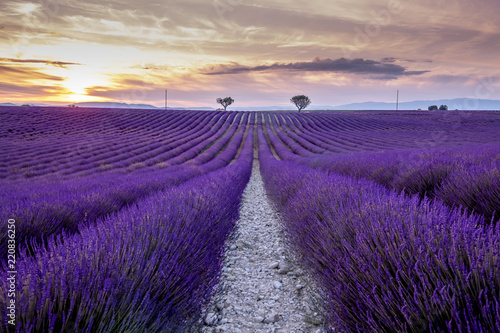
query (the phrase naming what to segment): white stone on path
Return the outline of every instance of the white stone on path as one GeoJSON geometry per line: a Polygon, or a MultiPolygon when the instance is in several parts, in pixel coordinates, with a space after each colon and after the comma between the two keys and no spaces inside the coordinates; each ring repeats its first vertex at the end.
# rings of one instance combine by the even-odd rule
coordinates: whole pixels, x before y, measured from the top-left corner
{"type": "Polygon", "coordinates": [[[251,178],[244,192],[236,234],[228,245],[221,282],[214,301],[206,311],[202,333],[239,332],[316,333],[320,327],[313,324],[322,322],[322,318],[316,312],[321,313],[314,305],[312,296],[315,292],[308,277],[289,251],[278,215],[271,205],[265,193],[257,160],[255,161],[251,178]]]}

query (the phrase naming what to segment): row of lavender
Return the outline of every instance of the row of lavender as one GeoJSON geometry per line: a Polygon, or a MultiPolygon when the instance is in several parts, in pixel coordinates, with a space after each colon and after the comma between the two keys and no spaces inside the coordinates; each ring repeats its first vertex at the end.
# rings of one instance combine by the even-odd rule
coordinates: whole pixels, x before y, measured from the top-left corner
{"type": "Polygon", "coordinates": [[[117,173],[112,171],[102,172],[96,175],[60,181],[55,181],[50,178],[38,178],[32,181],[17,182],[7,181],[0,186],[0,197],[2,201],[0,216],[2,223],[0,250],[4,253],[7,246],[7,219],[14,218],[17,222],[17,242],[20,247],[31,248],[39,244],[51,235],[64,232],[75,233],[81,223],[90,223],[102,216],[117,211],[139,199],[156,191],[177,185],[193,177],[207,173],[229,164],[235,157],[243,139],[248,118],[248,113],[241,123],[237,122],[224,124],[225,129],[219,137],[208,138],[200,131],[196,142],[190,142],[190,146],[182,145],[169,151],[173,155],[178,154],[167,162],[171,165],[159,170],[143,168],[126,174],[117,173]]]}
{"type": "Polygon", "coordinates": [[[500,133],[497,129],[500,122],[500,112],[443,113],[395,112],[356,112],[350,113],[328,112],[317,112],[308,114],[278,113],[263,115],[266,123],[272,123],[273,127],[277,127],[306,150],[296,151],[299,155],[303,154],[308,155],[312,152],[333,153],[396,150],[419,148],[433,148],[446,146],[453,147],[458,145],[496,143],[500,142],[500,133]]]}
{"type": "MultiPolygon", "coordinates": [[[[3,181],[2,186],[2,221],[13,217],[16,221],[17,263],[17,308],[16,327],[8,326],[6,317],[2,317],[2,330],[21,332],[85,332],[134,331],[161,332],[192,331],[198,322],[201,311],[212,294],[219,279],[226,239],[233,229],[237,218],[241,195],[250,175],[253,156],[253,128],[246,125],[252,122],[252,115],[232,113],[221,117],[207,129],[212,135],[206,136],[202,128],[183,144],[182,134],[178,141],[179,147],[169,147],[177,152],[161,169],[144,167],[125,174],[111,170],[105,170],[95,175],[69,179],[58,173],[50,173],[23,182],[3,181]],[[56,181],[53,175],[61,176],[62,181],[56,181]]],[[[5,314],[8,301],[6,293],[0,294],[0,311],[5,314]]],[[[3,276],[9,268],[4,256],[2,260],[3,276]]],[[[208,119],[220,113],[207,113],[203,118],[208,119]]],[[[8,241],[1,242],[5,254],[8,241]]],[[[2,287],[7,287],[8,281],[2,278],[2,287]]],[[[184,119],[184,126],[191,126],[184,119]]]]}
{"type": "MultiPolygon", "coordinates": [[[[381,152],[365,152],[353,154],[338,154],[332,155],[330,151],[322,151],[326,146],[314,145],[314,136],[312,130],[303,127],[300,136],[296,133],[298,126],[285,127],[278,122],[279,117],[269,115],[266,119],[269,126],[269,138],[273,146],[287,147],[278,151],[279,158],[305,164],[315,168],[376,181],[391,189],[433,198],[438,198],[451,206],[460,206],[485,216],[487,220],[498,220],[500,207],[500,137],[495,144],[489,143],[491,139],[490,132],[478,133],[475,142],[463,142],[464,147],[456,147],[425,149],[416,149],[419,145],[414,145],[413,149],[381,152]],[[486,142],[490,144],[477,144],[477,142],[486,142]]],[[[451,143],[445,141],[442,145],[446,146],[451,143]]],[[[500,125],[500,116],[497,121],[500,125]]],[[[488,126],[495,128],[494,124],[488,126]]]]}
{"type": "Polygon", "coordinates": [[[195,147],[198,148],[197,154],[207,149],[206,145],[224,136],[234,125],[247,122],[249,114],[212,112],[158,112],[133,110],[120,112],[116,110],[71,110],[58,109],[52,110],[34,109],[28,114],[23,114],[26,110],[14,108],[0,109],[0,115],[5,121],[0,124],[3,161],[0,165],[0,178],[9,178],[17,181],[26,178],[46,177],[50,175],[59,178],[63,177],[68,178],[81,175],[91,175],[108,171],[130,172],[136,169],[160,168],[185,162],[186,157],[183,153],[195,147]],[[75,122],[71,126],[68,122],[75,122]]]}
{"type": "Polygon", "coordinates": [[[345,156],[325,157],[315,157],[303,162],[312,167],[359,178],[363,178],[375,181],[389,188],[423,197],[438,198],[450,206],[460,206],[484,216],[488,220],[497,221],[500,217],[500,145],[482,145],[440,149],[412,150],[381,153],[363,153],[345,156]]]}
{"type": "MultiPolygon", "coordinates": [[[[477,180],[478,173],[487,172],[481,181],[465,187],[455,182],[455,193],[466,188],[471,196],[477,195],[478,185],[498,186],[491,177],[498,159],[498,146],[493,145],[462,149],[418,150],[380,154],[375,153],[329,156],[320,155],[307,145],[313,141],[304,127],[301,133],[279,123],[278,118],[263,116],[265,127],[260,126],[258,132],[261,169],[268,193],[283,213],[288,237],[324,290],[326,311],[330,325],[342,331],[379,332],[500,332],[500,224],[488,225],[483,216],[466,213],[459,209],[451,208],[439,200],[430,201],[426,196],[408,196],[390,190],[392,183],[386,183],[387,188],[361,177],[359,170],[368,170],[367,174],[385,178],[387,174],[397,174],[392,179],[421,182],[416,176],[435,162],[437,171],[445,160],[447,175],[467,175],[477,180]],[[341,171],[358,178],[350,178],[334,173],[341,171]],[[405,164],[409,157],[415,158],[415,163],[405,164]],[[310,166],[331,171],[315,170],[310,166]],[[402,163],[395,166],[389,161],[402,163]]],[[[498,198],[498,190],[481,193],[491,200],[498,198]]],[[[493,211],[499,208],[498,203],[492,202],[493,211]]],[[[452,201],[450,205],[458,205],[460,201],[452,201]]]]}
{"type": "MultiPolygon", "coordinates": [[[[144,199],[137,204],[81,230],[79,234],[73,235],[64,234],[58,238],[50,240],[47,249],[39,248],[33,257],[24,255],[17,261],[17,275],[20,279],[16,332],[188,332],[198,323],[202,308],[210,298],[219,279],[225,242],[237,219],[241,195],[250,175],[252,156],[252,149],[248,147],[235,164],[211,173],[195,178],[178,187],[163,191],[144,199]],[[230,188],[222,184],[234,184],[230,188]]],[[[2,298],[0,312],[5,313],[6,300],[2,298]]]]}
{"type": "MultiPolygon", "coordinates": [[[[133,169],[164,167],[168,160],[185,150],[188,146],[208,140],[214,132],[218,138],[225,128],[220,127],[243,119],[249,113],[220,112],[137,110],[114,110],[55,108],[0,108],[0,139],[3,159],[0,163],[0,179],[5,177],[16,180],[50,175],[69,177],[75,175],[86,175],[112,170],[127,172],[133,169]],[[208,135],[200,138],[201,133],[208,135]]],[[[481,133],[480,142],[500,140],[500,135],[491,122],[497,120],[498,115],[494,113],[467,114],[441,113],[401,113],[388,115],[380,112],[364,113],[331,113],[305,114],[285,113],[273,114],[273,120],[295,141],[307,149],[301,153],[329,153],[390,150],[441,145],[456,145],[458,140],[465,142],[477,141],[477,133],[481,133]],[[446,130],[460,126],[454,141],[448,136],[446,130]]]]}

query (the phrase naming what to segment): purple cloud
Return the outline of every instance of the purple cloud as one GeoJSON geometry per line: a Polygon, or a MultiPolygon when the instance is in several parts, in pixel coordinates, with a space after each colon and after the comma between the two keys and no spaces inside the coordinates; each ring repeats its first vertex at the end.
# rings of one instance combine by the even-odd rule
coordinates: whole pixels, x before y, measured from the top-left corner
{"type": "Polygon", "coordinates": [[[354,59],[339,58],[334,60],[330,59],[320,59],[318,57],[309,62],[279,63],[275,63],[270,65],[248,66],[244,66],[237,63],[226,65],[213,66],[203,74],[210,75],[220,75],[279,70],[290,71],[327,72],[362,74],[370,74],[381,75],[391,79],[400,76],[419,75],[430,71],[408,71],[407,68],[396,64],[358,58],[354,59]]]}

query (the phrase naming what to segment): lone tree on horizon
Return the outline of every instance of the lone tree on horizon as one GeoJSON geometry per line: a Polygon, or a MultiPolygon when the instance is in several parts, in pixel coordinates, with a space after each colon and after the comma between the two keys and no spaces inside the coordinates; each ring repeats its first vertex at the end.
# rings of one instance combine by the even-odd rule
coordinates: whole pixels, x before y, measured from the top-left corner
{"type": "Polygon", "coordinates": [[[290,100],[298,109],[299,114],[301,110],[304,109],[311,104],[311,100],[307,96],[303,95],[297,95],[293,97],[290,100]]]}
{"type": "Polygon", "coordinates": [[[218,98],[216,99],[217,103],[221,104],[224,108],[224,112],[225,110],[226,112],[227,106],[231,105],[234,101],[235,100],[230,97],[227,97],[223,99],[222,98],[218,98]]]}

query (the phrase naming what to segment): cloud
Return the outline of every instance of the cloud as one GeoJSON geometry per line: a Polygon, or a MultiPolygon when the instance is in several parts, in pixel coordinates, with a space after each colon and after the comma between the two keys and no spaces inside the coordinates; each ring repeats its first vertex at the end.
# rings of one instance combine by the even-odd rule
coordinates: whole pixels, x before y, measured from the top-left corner
{"type": "Polygon", "coordinates": [[[15,82],[31,80],[41,80],[60,81],[64,81],[64,78],[40,72],[35,68],[28,67],[24,68],[15,68],[7,66],[0,65],[0,77],[4,82],[6,81],[15,82]]]}
{"type": "Polygon", "coordinates": [[[159,71],[169,71],[173,69],[173,66],[162,65],[150,64],[142,64],[140,65],[134,65],[129,67],[132,69],[146,70],[159,71]]]}
{"type": "Polygon", "coordinates": [[[443,74],[441,75],[434,75],[430,77],[428,79],[434,83],[445,84],[467,84],[475,81],[473,77],[462,75],[453,75],[443,74]]]}
{"type": "Polygon", "coordinates": [[[269,65],[262,65],[250,67],[234,63],[230,65],[226,65],[212,66],[209,71],[205,72],[206,75],[220,75],[279,70],[286,71],[321,72],[349,73],[354,74],[371,74],[380,75],[387,79],[392,79],[400,76],[419,75],[430,71],[408,71],[405,67],[390,63],[381,62],[372,60],[367,60],[359,58],[353,59],[340,58],[334,60],[316,58],[309,62],[280,63],[276,63],[269,65]]]}
{"type": "Polygon", "coordinates": [[[154,82],[149,81],[150,77],[130,74],[116,74],[111,76],[111,84],[106,86],[98,85],[87,87],[85,90],[88,96],[105,98],[117,101],[140,103],[146,102],[152,98],[155,98],[156,93],[152,93],[161,89],[154,82]]]}
{"type": "Polygon", "coordinates": [[[500,83],[500,74],[492,74],[488,76],[478,75],[442,74],[437,74],[428,77],[427,79],[434,84],[442,86],[454,86],[473,87],[473,89],[485,89],[492,94],[497,90],[495,87],[497,83],[500,83]]]}
{"type": "Polygon", "coordinates": [[[25,66],[21,67],[12,67],[8,65],[0,65],[0,95],[4,100],[15,101],[22,101],[26,99],[40,98],[40,96],[48,96],[67,95],[69,92],[62,84],[66,78],[48,74],[41,72],[39,68],[25,66]]]}
{"type": "Polygon", "coordinates": [[[56,61],[47,60],[35,59],[24,59],[4,58],[0,58],[0,62],[15,63],[19,63],[40,64],[51,65],[56,67],[67,68],[68,65],[81,65],[83,64],[77,63],[68,62],[56,61]]]}
{"type": "Polygon", "coordinates": [[[432,63],[432,60],[427,59],[425,60],[406,59],[405,59],[394,57],[386,57],[381,59],[381,62],[386,63],[404,62],[417,63],[432,63]]]}
{"type": "Polygon", "coordinates": [[[0,82],[0,95],[4,94],[9,97],[18,96],[35,96],[50,94],[67,94],[68,90],[63,87],[55,86],[31,85],[20,84],[6,83],[0,82]]]}

